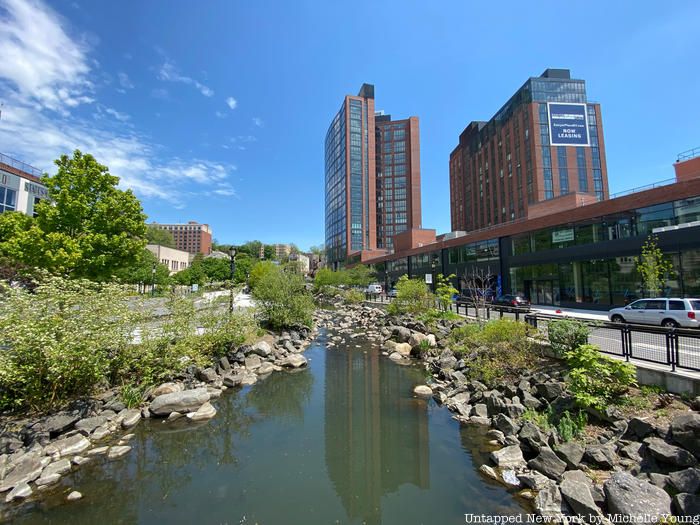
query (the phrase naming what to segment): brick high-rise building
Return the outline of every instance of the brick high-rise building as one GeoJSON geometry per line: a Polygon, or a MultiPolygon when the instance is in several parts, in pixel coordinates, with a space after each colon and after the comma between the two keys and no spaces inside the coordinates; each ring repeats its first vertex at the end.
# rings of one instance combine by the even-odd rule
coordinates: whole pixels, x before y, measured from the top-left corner
{"type": "Polygon", "coordinates": [[[152,223],[153,226],[169,231],[173,236],[177,249],[185,251],[195,255],[199,253],[206,255],[211,254],[212,242],[212,234],[209,225],[197,223],[196,221],[190,221],[186,224],[166,224],[152,223]]]}
{"type": "Polygon", "coordinates": [[[472,121],[459,136],[459,143],[450,156],[451,227],[453,231],[470,231],[523,218],[536,217],[605,199],[609,196],[600,104],[587,102],[585,81],[572,79],[568,69],[547,69],[541,76],[530,78],[488,122],[472,121]]]}
{"type": "Polygon", "coordinates": [[[391,249],[391,237],[407,229],[420,228],[420,166],[418,118],[414,117],[392,122],[390,115],[375,114],[374,85],[363,84],[358,96],[346,96],[340,109],[332,121],[325,138],[325,204],[326,252],[329,266],[338,267],[350,257],[365,252],[391,249]]]}

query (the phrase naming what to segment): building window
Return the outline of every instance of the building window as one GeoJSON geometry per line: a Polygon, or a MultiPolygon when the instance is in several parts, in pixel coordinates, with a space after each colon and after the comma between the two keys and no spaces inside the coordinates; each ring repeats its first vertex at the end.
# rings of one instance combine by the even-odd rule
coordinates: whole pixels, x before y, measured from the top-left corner
{"type": "Polygon", "coordinates": [[[580,192],[588,192],[588,186],[587,169],[586,162],[585,151],[583,147],[576,147],[577,158],[578,180],[580,192]]]}
{"type": "Polygon", "coordinates": [[[8,188],[0,187],[0,212],[11,211],[16,211],[16,190],[8,188]]]}

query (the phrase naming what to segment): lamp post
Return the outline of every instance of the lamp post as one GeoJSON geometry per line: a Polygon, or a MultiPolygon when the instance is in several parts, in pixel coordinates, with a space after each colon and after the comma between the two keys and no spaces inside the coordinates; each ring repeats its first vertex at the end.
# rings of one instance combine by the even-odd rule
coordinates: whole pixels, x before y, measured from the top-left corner
{"type": "Polygon", "coordinates": [[[152,286],[151,291],[152,298],[155,294],[155,285],[156,267],[156,263],[153,263],[152,272],[152,277],[151,282],[152,286]]]}
{"type": "Polygon", "coordinates": [[[233,246],[229,249],[230,263],[230,293],[229,312],[232,313],[234,308],[234,291],[233,293],[234,285],[235,261],[236,250],[233,246]]]}

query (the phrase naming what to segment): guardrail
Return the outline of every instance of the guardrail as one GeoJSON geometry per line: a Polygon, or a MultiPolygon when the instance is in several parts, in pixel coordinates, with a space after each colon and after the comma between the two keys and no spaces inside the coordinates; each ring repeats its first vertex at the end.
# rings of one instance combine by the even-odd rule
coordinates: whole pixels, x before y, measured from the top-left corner
{"type": "MultiPolygon", "coordinates": [[[[599,321],[578,320],[588,325],[591,329],[588,339],[588,343],[597,345],[601,352],[621,357],[627,361],[631,359],[670,366],[672,371],[681,370],[700,372],[700,330],[679,328],[667,328],[648,325],[640,325],[599,321]]],[[[549,322],[562,319],[561,317],[536,314],[527,314],[524,321],[547,335],[549,322]]]]}
{"type": "Polygon", "coordinates": [[[8,156],[0,153],[0,162],[29,174],[39,178],[44,174],[40,170],[28,164],[8,156]]]}

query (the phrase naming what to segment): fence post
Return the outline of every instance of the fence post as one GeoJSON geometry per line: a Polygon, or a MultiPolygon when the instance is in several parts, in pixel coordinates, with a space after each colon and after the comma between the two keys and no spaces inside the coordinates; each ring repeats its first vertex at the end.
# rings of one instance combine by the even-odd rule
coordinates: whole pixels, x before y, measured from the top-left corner
{"type": "Polygon", "coordinates": [[[487,320],[490,320],[490,312],[491,314],[490,307],[487,305],[485,305],[486,312],[486,316],[487,320]]]}
{"type": "Polygon", "coordinates": [[[667,361],[671,366],[673,371],[675,372],[678,359],[678,337],[676,333],[675,334],[675,329],[671,328],[666,334],[667,357],[667,361]]]}

